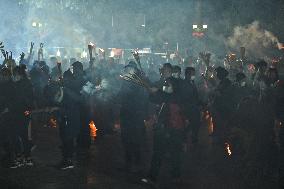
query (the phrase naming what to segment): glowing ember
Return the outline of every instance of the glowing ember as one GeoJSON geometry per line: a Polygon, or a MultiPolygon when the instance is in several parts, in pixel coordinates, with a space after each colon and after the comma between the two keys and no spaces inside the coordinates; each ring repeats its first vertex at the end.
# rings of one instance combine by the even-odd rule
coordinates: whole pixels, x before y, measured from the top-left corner
{"type": "Polygon", "coordinates": [[[277,43],[278,49],[280,50],[284,49],[284,45],[281,43],[277,43]]]}
{"type": "Polygon", "coordinates": [[[92,121],[89,123],[90,131],[90,137],[91,135],[92,139],[95,139],[97,135],[96,133],[98,129],[96,127],[94,121],[92,121]]]}
{"type": "Polygon", "coordinates": [[[225,146],[228,156],[231,156],[232,154],[232,153],[229,143],[225,143],[225,146]]]}

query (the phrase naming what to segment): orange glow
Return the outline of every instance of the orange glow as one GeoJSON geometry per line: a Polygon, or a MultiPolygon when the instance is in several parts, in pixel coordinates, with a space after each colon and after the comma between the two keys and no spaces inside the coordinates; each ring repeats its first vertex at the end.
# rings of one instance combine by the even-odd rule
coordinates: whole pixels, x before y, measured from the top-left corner
{"type": "Polygon", "coordinates": [[[233,54],[229,54],[229,61],[235,61],[236,59],[236,54],[232,53],[233,54]]]}
{"type": "Polygon", "coordinates": [[[26,116],[28,116],[32,113],[29,111],[25,111],[24,114],[26,116]]]}
{"type": "Polygon", "coordinates": [[[231,156],[232,154],[231,148],[229,144],[230,143],[225,143],[225,146],[228,156],[231,156]]]}
{"type": "Polygon", "coordinates": [[[207,112],[204,112],[204,117],[207,123],[208,127],[208,132],[210,136],[212,134],[214,130],[213,117],[211,116],[209,111],[205,111],[207,112]]]}
{"type": "Polygon", "coordinates": [[[278,49],[280,50],[284,49],[284,44],[280,43],[277,43],[278,49]]]}
{"type": "Polygon", "coordinates": [[[98,129],[97,129],[93,120],[89,123],[90,131],[90,135],[94,140],[96,138],[97,134],[96,133],[98,129]]]}

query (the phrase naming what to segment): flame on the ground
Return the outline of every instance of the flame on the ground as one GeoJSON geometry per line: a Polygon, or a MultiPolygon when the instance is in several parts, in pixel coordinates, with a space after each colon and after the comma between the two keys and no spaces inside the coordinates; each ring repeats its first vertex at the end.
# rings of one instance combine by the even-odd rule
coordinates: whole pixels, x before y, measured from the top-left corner
{"type": "Polygon", "coordinates": [[[92,121],[91,120],[89,124],[90,130],[90,135],[94,140],[96,138],[97,134],[96,133],[98,129],[97,129],[93,120],[92,121]]]}
{"type": "Polygon", "coordinates": [[[232,154],[231,148],[230,144],[226,142],[225,145],[225,146],[227,153],[228,156],[231,156],[232,154]]]}

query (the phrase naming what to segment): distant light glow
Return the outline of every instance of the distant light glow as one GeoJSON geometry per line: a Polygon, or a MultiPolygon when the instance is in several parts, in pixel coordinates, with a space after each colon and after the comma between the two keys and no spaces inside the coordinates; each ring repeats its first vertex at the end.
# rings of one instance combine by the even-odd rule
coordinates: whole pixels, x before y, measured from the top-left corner
{"type": "Polygon", "coordinates": [[[56,56],[59,57],[61,56],[61,53],[59,49],[58,49],[56,53],[56,56]]]}
{"type": "Polygon", "coordinates": [[[114,57],[115,54],[114,51],[111,51],[110,53],[110,57],[114,57]]]}
{"type": "Polygon", "coordinates": [[[197,29],[198,27],[198,25],[193,25],[193,29],[197,29]]]}
{"type": "Polygon", "coordinates": [[[83,52],[81,54],[81,58],[87,58],[87,54],[88,55],[86,51],[84,49],[83,52]]]}
{"type": "Polygon", "coordinates": [[[32,26],[35,27],[37,26],[37,23],[36,22],[32,22],[32,26]]]}
{"type": "Polygon", "coordinates": [[[42,23],[38,23],[38,27],[42,27],[42,23]]]}
{"type": "Polygon", "coordinates": [[[203,29],[207,29],[209,27],[207,25],[203,25],[203,29]]]}

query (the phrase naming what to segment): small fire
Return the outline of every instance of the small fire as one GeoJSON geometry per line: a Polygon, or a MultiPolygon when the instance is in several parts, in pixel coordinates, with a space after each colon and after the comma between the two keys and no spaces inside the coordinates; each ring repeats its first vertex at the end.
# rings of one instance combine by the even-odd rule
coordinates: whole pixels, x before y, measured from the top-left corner
{"type": "Polygon", "coordinates": [[[228,144],[226,141],[225,146],[228,156],[231,156],[232,154],[231,148],[229,142],[228,144]]]}
{"type": "Polygon", "coordinates": [[[90,129],[90,137],[91,135],[92,139],[95,139],[97,137],[97,133],[96,133],[98,129],[96,127],[94,121],[90,121],[89,125],[90,129]]]}

